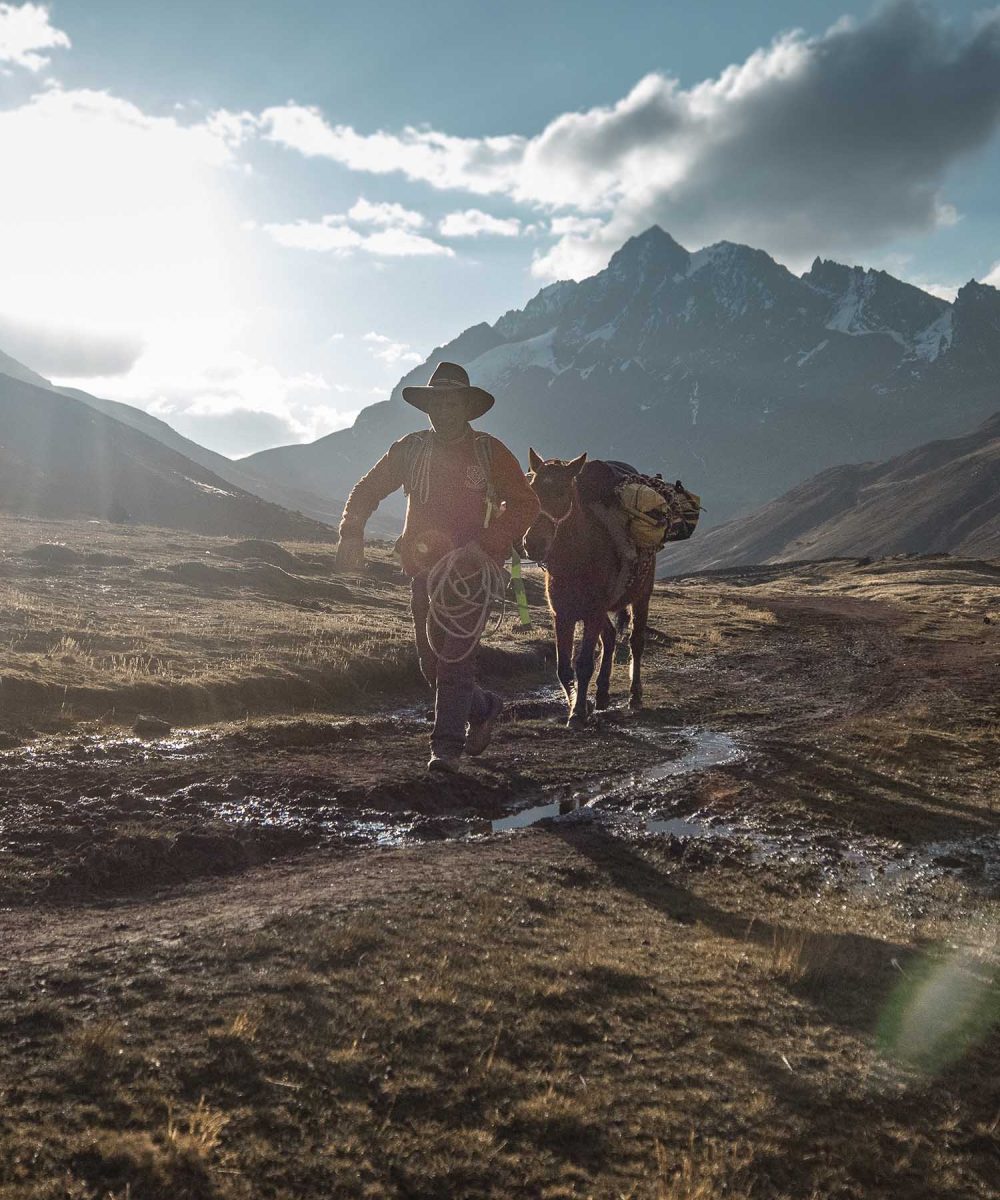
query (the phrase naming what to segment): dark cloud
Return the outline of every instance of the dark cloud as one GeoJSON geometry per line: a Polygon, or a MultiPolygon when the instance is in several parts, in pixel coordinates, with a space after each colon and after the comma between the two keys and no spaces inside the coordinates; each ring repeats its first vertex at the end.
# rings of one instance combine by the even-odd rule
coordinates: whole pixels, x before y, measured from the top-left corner
{"type": "Polygon", "coordinates": [[[552,257],[594,269],[626,237],[657,221],[686,244],[698,245],[724,238],[752,242],[790,260],[875,246],[955,219],[941,193],[946,174],[955,161],[979,149],[995,134],[1000,116],[1000,9],[984,15],[975,27],[959,32],[923,4],[905,0],[882,7],[863,23],[840,22],[818,38],[788,35],[718,78],[685,90],[663,77],[649,77],[613,110],[598,110],[553,122],[528,154],[540,176],[548,166],[572,176],[613,180],[612,215],[603,229],[588,237],[563,239],[552,257]]]}
{"type": "Polygon", "coordinates": [[[107,333],[79,327],[49,325],[0,315],[0,349],[41,375],[51,378],[90,378],[119,376],[128,372],[141,354],[143,347],[142,339],[135,334],[124,332],[107,333]]]}

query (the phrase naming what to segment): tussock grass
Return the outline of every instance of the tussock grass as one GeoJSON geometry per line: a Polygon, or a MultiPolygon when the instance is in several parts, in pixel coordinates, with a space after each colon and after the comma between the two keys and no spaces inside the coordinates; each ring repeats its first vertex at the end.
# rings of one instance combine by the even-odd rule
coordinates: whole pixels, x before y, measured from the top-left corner
{"type": "Polygon", "coordinates": [[[692,1130],[687,1145],[670,1153],[660,1142],[656,1143],[656,1200],[717,1200],[722,1196],[736,1200],[749,1200],[759,1193],[751,1166],[754,1158],[753,1151],[744,1144],[729,1144],[713,1140],[701,1143],[692,1130]]]}
{"type": "MultiPolygon", "coordinates": [[[[370,861],[364,901],[319,904],[248,927],[242,905],[229,925],[193,930],[178,944],[147,941],[81,960],[61,980],[100,998],[108,1021],[127,1021],[127,1052],[101,1088],[64,1089],[80,1051],[53,1022],[23,1023],[32,1002],[12,978],[0,1005],[23,1005],[18,1031],[0,1065],[0,1090],[31,1100],[8,1111],[0,1149],[0,1196],[20,1200],[44,1193],[96,1200],[119,1195],[294,1200],[382,1196],[627,1196],[639,1200],[814,1200],[835,1194],[849,1200],[986,1200],[997,1045],[980,1043],[939,1087],[896,1076],[888,1088],[873,1032],[891,958],[904,952],[880,935],[857,936],[858,913],[805,900],[792,908],[734,878],[684,877],[653,854],[580,834],[581,841],[531,833],[504,849],[469,845],[447,870],[447,848],[370,861]],[[115,980],[141,979],[153,949],[163,986],[112,988],[115,980]],[[392,896],[382,895],[388,867],[394,878],[392,896]]],[[[117,1031],[94,1024],[88,1041],[113,1051],[117,1031]]]]}
{"type": "Polygon", "coordinates": [[[196,1106],[181,1117],[177,1116],[172,1107],[168,1108],[165,1136],[166,1146],[180,1157],[200,1161],[209,1160],[220,1143],[224,1131],[230,1120],[230,1116],[208,1107],[202,1094],[196,1106]]]}
{"type": "MultiPolygon", "coordinates": [[[[332,573],[329,548],[304,543],[293,546],[305,575],[231,561],[229,539],[66,523],[18,521],[0,517],[0,530],[7,536],[0,566],[0,721],[65,722],[98,716],[130,723],[139,712],[190,722],[305,707],[359,707],[390,690],[407,691],[420,683],[409,613],[408,583],[391,568],[387,549],[372,548],[373,575],[341,577],[332,573]],[[30,549],[55,537],[83,550],[79,562],[51,564],[31,558],[30,549]],[[167,567],[191,568],[171,574],[167,567]]],[[[484,654],[491,670],[522,669],[548,651],[548,617],[536,607],[540,627],[533,639],[504,632],[484,654]]]]}

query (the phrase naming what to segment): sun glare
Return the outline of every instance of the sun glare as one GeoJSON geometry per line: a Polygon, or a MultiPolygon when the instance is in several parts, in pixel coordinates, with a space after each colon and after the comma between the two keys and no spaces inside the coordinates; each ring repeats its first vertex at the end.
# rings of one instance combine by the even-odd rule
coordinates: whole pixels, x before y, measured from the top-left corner
{"type": "Polygon", "coordinates": [[[0,311],[31,318],[80,323],[107,329],[132,329],[172,323],[196,305],[202,328],[204,313],[224,313],[234,304],[241,288],[232,254],[237,223],[227,177],[232,162],[225,138],[202,125],[186,125],[173,118],[150,117],[129,103],[102,92],[48,89],[18,108],[0,112],[0,144],[3,148],[4,185],[0,192],[0,311]]]}

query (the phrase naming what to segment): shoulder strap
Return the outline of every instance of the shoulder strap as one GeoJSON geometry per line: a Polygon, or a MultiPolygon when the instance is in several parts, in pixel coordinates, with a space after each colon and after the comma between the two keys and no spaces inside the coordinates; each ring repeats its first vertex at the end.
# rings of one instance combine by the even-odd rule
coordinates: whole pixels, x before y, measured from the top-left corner
{"type": "Polygon", "coordinates": [[[492,471],[493,453],[492,439],[490,435],[480,431],[475,431],[474,438],[474,446],[477,462],[485,474],[487,500],[494,508],[498,507],[492,471]]]}
{"type": "Polygon", "coordinates": [[[404,490],[407,496],[415,495],[419,502],[427,503],[430,474],[430,457],[433,446],[430,430],[420,430],[409,435],[405,440],[405,475],[404,490]]]}

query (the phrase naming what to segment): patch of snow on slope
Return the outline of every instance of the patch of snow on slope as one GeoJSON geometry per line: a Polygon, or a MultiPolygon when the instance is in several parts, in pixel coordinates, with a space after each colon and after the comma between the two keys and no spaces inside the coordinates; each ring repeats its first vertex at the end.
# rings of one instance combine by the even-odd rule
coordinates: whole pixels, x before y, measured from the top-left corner
{"type": "Polygon", "coordinates": [[[889,337],[903,348],[910,349],[910,343],[897,331],[870,322],[866,309],[877,285],[876,272],[868,271],[862,274],[853,272],[847,289],[826,324],[828,329],[854,336],[881,334],[889,337]]]}
{"type": "Polygon", "coordinates": [[[556,332],[554,328],[542,334],[523,341],[508,343],[488,350],[466,365],[470,376],[476,380],[479,386],[493,386],[515,370],[530,367],[540,367],[554,373],[558,372],[553,351],[553,343],[556,332]]]}
{"type": "Polygon", "coordinates": [[[710,265],[717,261],[723,256],[725,249],[729,244],[724,242],[720,242],[694,252],[690,255],[687,273],[688,278],[695,275],[705,267],[710,265]]]}
{"type": "Polygon", "coordinates": [[[617,320],[605,324],[587,335],[584,342],[599,341],[608,341],[617,333],[618,324],[617,320]]]}
{"type": "Polygon", "coordinates": [[[192,479],[189,477],[184,477],[186,481],[190,483],[205,493],[218,495],[226,497],[234,497],[236,493],[221,489],[200,481],[192,479]]]}
{"type": "Polygon", "coordinates": [[[865,303],[871,292],[871,278],[866,275],[860,277],[860,288],[858,276],[852,273],[848,289],[840,299],[836,308],[826,323],[826,328],[848,334],[870,332],[862,326],[862,316],[865,303]]]}
{"type": "Polygon", "coordinates": [[[950,308],[917,336],[914,343],[914,351],[916,356],[930,362],[935,361],[939,355],[950,348],[953,336],[953,310],[950,308]]]}
{"type": "Polygon", "coordinates": [[[524,310],[510,310],[496,322],[494,327],[506,340],[519,340],[523,330],[542,319],[550,316],[555,323],[565,305],[569,302],[579,285],[573,281],[558,281],[544,288],[525,306],[524,310]]]}
{"type": "Polygon", "coordinates": [[[808,352],[799,352],[800,356],[796,365],[800,368],[812,359],[816,355],[822,351],[829,343],[829,339],[825,339],[808,352]]]}

